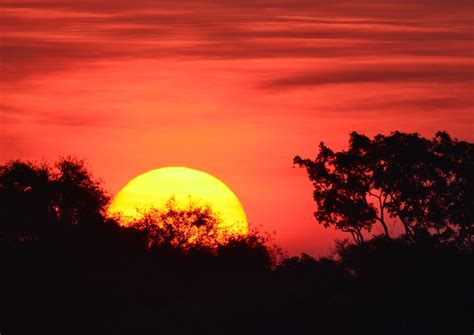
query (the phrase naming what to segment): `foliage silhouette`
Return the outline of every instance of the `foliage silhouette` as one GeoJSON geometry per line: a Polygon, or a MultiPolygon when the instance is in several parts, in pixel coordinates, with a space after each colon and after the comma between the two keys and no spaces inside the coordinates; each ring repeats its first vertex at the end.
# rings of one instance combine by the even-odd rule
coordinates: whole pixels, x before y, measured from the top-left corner
{"type": "Polygon", "coordinates": [[[364,238],[377,224],[382,228],[384,237],[391,237],[390,224],[403,227],[403,236],[408,240],[414,242],[452,244],[461,247],[473,248],[474,192],[474,144],[453,139],[446,133],[439,131],[431,141],[416,134],[410,134],[395,132],[388,136],[378,135],[372,138],[353,132],[350,137],[348,150],[335,152],[321,142],[316,160],[304,159],[296,155],[294,163],[305,168],[314,187],[314,196],[317,206],[315,214],[317,221],[326,227],[333,226],[337,229],[351,233],[355,242],[360,244],[364,242],[364,238]]]}
{"type": "MultiPolygon", "coordinates": [[[[190,207],[178,210],[170,202],[169,211],[154,212],[147,218],[125,227],[105,215],[108,197],[80,160],[67,158],[67,164],[51,167],[19,161],[9,162],[0,168],[0,233],[0,333],[11,334],[201,334],[468,334],[473,330],[473,251],[451,243],[413,243],[411,239],[377,237],[360,245],[339,242],[334,255],[317,259],[310,256],[286,257],[271,245],[271,236],[254,231],[246,235],[231,236],[225,239],[214,239],[219,221],[210,207],[190,207]],[[184,233],[176,227],[186,227],[184,233]]],[[[464,217],[464,205],[452,209],[452,217],[464,217]]],[[[466,192],[466,186],[459,185],[461,195],[466,192]]]]}
{"type": "Polygon", "coordinates": [[[66,224],[95,224],[100,223],[106,207],[109,201],[109,197],[103,189],[98,181],[94,180],[93,176],[86,167],[84,161],[72,157],[68,157],[56,163],[56,170],[51,173],[54,192],[53,205],[56,211],[59,223],[66,224]]]}
{"type": "MultiPolygon", "coordinates": [[[[245,234],[236,233],[222,228],[220,216],[215,212],[210,204],[200,204],[190,198],[186,206],[178,205],[174,197],[168,200],[163,208],[151,208],[141,211],[135,220],[128,220],[127,226],[140,232],[147,242],[147,248],[158,257],[164,256],[169,259],[172,255],[178,258],[182,255],[186,255],[196,263],[203,260],[221,269],[230,268],[246,271],[268,270],[283,257],[283,252],[276,246],[272,244],[272,236],[262,233],[255,229],[245,234]]],[[[121,221],[120,216],[115,219],[121,221]]],[[[201,262],[199,266],[204,266],[201,262]]]]}
{"type": "Polygon", "coordinates": [[[8,241],[12,243],[33,238],[46,226],[53,214],[49,199],[51,198],[50,172],[47,168],[34,166],[30,163],[26,163],[19,161],[12,161],[0,167],[0,231],[2,240],[8,241]]]}
{"type": "Polygon", "coordinates": [[[268,271],[278,264],[285,257],[285,253],[279,247],[272,243],[273,239],[271,235],[263,233],[256,229],[252,229],[246,235],[230,235],[220,242],[217,248],[216,253],[221,263],[222,267],[229,267],[239,271],[268,271]]]}
{"type": "Polygon", "coordinates": [[[219,228],[221,220],[217,213],[214,213],[210,205],[199,205],[190,199],[186,207],[180,207],[174,198],[170,198],[166,203],[163,209],[157,208],[151,208],[143,211],[137,219],[131,221],[128,225],[141,231],[145,234],[150,248],[165,248],[163,247],[175,248],[185,252],[191,249],[201,249],[211,251],[215,249],[222,238],[222,233],[219,228]]]}
{"type": "Polygon", "coordinates": [[[103,221],[103,215],[109,198],[98,182],[94,180],[90,172],[86,169],[83,161],[70,157],[66,157],[57,162],[54,168],[44,165],[36,165],[30,162],[12,161],[0,166],[0,232],[2,240],[16,243],[26,240],[37,239],[39,235],[49,232],[55,224],[65,227],[75,225],[97,225],[103,221]]]}

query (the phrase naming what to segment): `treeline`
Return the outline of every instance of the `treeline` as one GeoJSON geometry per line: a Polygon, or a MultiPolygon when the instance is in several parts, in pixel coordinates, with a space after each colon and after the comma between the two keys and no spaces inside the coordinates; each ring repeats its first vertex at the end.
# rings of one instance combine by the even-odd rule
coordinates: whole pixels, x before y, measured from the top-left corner
{"type": "MultiPolygon", "coordinates": [[[[452,140],[447,134],[430,141],[413,134],[394,133],[390,136],[371,139],[353,133],[349,151],[334,153],[323,145],[316,161],[296,159],[309,171],[315,187],[316,215],[320,223],[348,231],[357,243],[337,242],[333,255],[316,259],[307,255],[288,257],[277,248],[265,234],[254,232],[244,236],[216,238],[218,219],[209,208],[176,209],[171,202],[168,210],[149,213],[127,227],[120,226],[116,220],[105,215],[109,197],[81,160],[65,158],[53,166],[16,160],[0,166],[0,333],[6,334],[376,334],[471,334],[473,327],[472,221],[468,215],[472,215],[472,178],[464,171],[472,166],[472,144],[452,140]],[[385,155],[377,161],[374,146],[385,141],[409,143],[422,141],[430,151],[433,141],[443,142],[457,170],[446,176],[449,189],[438,193],[441,182],[406,175],[408,163],[426,170],[420,161],[420,150],[414,156],[408,143],[397,155],[394,145],[391,160],[385,155]],[[409,231],[369,234],[373,224],[403,225],[395,211],[401,212],[409,231]],[[420,184],[429,189],[417,203],[402,192],[411,183],[418,195],[420,184]],[[398,170],[382,185],[383,178],[368,169],[376,167],[387,173],[389,163],[397,165],[398,170]],[[441,208],[442,218],[435,217],[435,202],[442,206],[449,205],[448,214],[441,208]],[[416,207],[416,203],[423,204],[425,219],[416,207]],[[395,187],[388,198],[389,179],[395,187]],[[369,193],[364,203],[361,195],[370,191],[375,199],[369,193]],[[463,202],[456,206],[450,196],[463,202]],[[404,178],[411,178],[408,184],[401,186],[404,178]],[[379,196],[383,208],[376,208],[379,196]],[[367,166],[357,169],[356,165],[362,162],[367,166]]],[[[437,176],[448,172],[452,165],[440,167],[432,162],[437,176]]],[[[436,157],[443,157],[444,153],[436,150],[436,157]]]]}

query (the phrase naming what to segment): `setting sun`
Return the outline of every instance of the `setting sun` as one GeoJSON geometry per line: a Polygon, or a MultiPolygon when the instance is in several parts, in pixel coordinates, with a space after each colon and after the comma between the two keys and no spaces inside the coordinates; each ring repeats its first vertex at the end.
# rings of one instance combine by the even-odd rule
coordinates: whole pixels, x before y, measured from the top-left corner
{"type": "Polygon", "coordinates": [[[246,214],[239,200],[229,187],[215,177],[204,172],[184,167],[165,167],[144,173],[130,180],[117,194],[108,210],[109,215],[121,214],[123,224],[126,225],[128,219],[136,219],[144,212],[151,208],[163,208],[170,199],[174,198],[179,207],[186,207],[190,201],[198,205],[209,205],[222,221],[219,227],[227,232],[241,234],[247,233],[248,228],[246,214]]]}

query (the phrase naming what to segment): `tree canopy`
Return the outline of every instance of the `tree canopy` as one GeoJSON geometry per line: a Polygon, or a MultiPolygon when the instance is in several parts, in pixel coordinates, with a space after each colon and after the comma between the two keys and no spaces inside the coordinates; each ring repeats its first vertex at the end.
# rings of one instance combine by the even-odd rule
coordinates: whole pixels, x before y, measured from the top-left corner
{"type": "Polygon", "coordinates": [[[433,139],[426,139],[415,133],[394,132],[388,136],[377,135],[372,138],[354,132],[350,135],[349,148],[338,152],[334,151],[321,142],[316,159],[306,159],[296,156],[293,163],[305,168],[314,187],[313,197],[317,205],[315,216],[317,221],[327,227],[331,226],[343,231],[351,233],[355,242],[362,243],[367,235],[378,225],[386,237],[399,234],[413,242],[425,241],[471,247],[473,242],[474,196],[474,144],[453,139],[446,132],[438,132],[433,139]],[[397,232],[397,227],[402,227],[402,232],[397,232]]]}
{"type": "Polygon", "coordinates": [[[130,226],[144,232],[148,241],[149,247],[168,247],[180,249],[184,251],[194,248],[214,249],[221,239],[219,227],[221,220],[218,214],[213,211],[211,205],[199,205],[190,200],[186,207],[179,207],[174,198],[170,198],[163,208],[150,208],[143,212],[139,219],[130,222],[130,226]]]}
{"type": "Polygon", "coordinates": [[[35,239],[42,233],[56,226],[64,227],[77,225],[86,226],[97,225],[103,221],[103,216],[109,198],[99,182],[95,180],[85,165],[84,161],[70,157],[59,160],[53,167],[43,164],[38,164],[17,160],[8,162],[0,167],[0,232],[3,239],[9,240],[14,243],[26,239],[35,239]]]}

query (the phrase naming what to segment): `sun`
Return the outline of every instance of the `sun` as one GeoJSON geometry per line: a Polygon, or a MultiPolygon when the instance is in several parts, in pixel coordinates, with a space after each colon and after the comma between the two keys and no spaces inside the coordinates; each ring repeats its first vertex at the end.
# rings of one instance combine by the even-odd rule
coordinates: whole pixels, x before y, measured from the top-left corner
{"type": "Polygon", "coordinates": [[[245,234],[248,230],[248,224],[246,214],[240,201],[230,188],[219,179],[205,172],[185,167],[165,167],[146,172],[130,180],[116,195],[108,209],[108,214],[113,216],[118,214],[122,217],[121,224],[125,225],[131,220],[139,218],[148,209],[153,207],[158,209],[163,208],[170,199],[174,198],[177,206],[185,208],[191,201],[199,204],[210,205],[213,211],[222,219],[219,228],[231,234],[245,234]]]}

